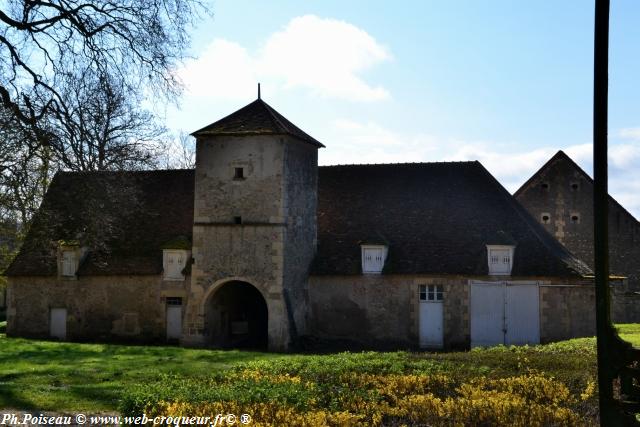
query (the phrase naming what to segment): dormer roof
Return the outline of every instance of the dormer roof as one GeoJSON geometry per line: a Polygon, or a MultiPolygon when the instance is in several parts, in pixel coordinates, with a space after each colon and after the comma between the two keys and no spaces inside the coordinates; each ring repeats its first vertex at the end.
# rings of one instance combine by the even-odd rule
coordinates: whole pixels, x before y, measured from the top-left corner
{"type": "Polygon", "coordinates": [[[225,135],[234,136],[257,135],[289,135],[308,143],[319,148],[324,147],[324,145],[303,131],[270,106],[260,98],[223,118],[191,134],[196,137],[203,136],[221,136],[225,135]]]}

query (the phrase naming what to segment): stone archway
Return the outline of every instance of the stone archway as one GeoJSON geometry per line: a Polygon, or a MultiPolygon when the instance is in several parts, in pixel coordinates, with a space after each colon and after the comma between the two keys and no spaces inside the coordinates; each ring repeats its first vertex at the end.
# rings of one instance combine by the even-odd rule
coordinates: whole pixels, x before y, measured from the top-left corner
{"type": "Polygon", "coordinates": [[[238,348],[266,350],[268,345],[268,310],[266,302],[260,291],[252,285],[244,281],[232,280],[221,285],[208,299],[206,306],[206,317],[208,329],[209,341],[213,346],[224,348],[238,348]]]}

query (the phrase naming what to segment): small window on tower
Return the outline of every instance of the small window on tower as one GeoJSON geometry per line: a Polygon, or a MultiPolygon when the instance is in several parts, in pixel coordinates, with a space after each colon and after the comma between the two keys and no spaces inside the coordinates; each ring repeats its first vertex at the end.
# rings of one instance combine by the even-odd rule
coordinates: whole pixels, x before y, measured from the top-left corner
{"type": "Polygon", "coordinates": [[[570,187],[572,191],[578,191],[579,189],[579,183],[577,182],[571,182],[570,187]]]}
{"type": "Polygon", "coordinates": [[[549,224],[551,218],[549,213],[542,213],[541,216],[541,222],[544,224],[549,224]]]}
{"type": "Polygon", "coordinates": [[[240,216],[235,216],[234,219],[234,223],[237,224],[242,224],[242,217],[240,216]]]}
{"type": "Polygon", "coordinates": [[[542,182],[541,184],[541,188],[544,190],[548,190],[549,188],[549,183],[547,182],[542,182]]]}
{"type": "Polygon", "coordinates": [[[580,223],[580,215],[577,213],[572,213],[570,217],[572,223],[576,224],[580,223]]]}
{"type": "Polygon", "coordinates": [[[245,179],[244,172],[244,168],[240,167],[235,167],[234,170],[235,170],[234,177],[235,180],[241,180],[245,179]]]}

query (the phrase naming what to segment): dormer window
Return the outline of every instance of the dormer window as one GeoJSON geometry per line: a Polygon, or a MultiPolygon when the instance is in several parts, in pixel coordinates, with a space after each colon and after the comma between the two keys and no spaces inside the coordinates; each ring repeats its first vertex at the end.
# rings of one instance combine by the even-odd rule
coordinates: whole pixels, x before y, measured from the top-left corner
{"type": "Polygon", "coordinates": [[[379,274],[382,272],[388,251],[386,246],[382,245],[361,245],[362,263],[362,272],[366,274],[379,274]]]}
{"type": "Polygon", "coordinates": [[[63,249],[61,252],[61,275],[67,277],[73,277],[76,275],[77,267],[77,254],[76,250],[68,249],[63,249]]]}
{"type": "Polygon", "coordinates": [[[487,245],[488,262],[489,272],[490,275],[510,275],[513,264],[514,246],[498,245],[487,245]]]}
{"type": "Polygon", "coordinates": [[[187,265],[187,261],[189,256],[189,251],[185,250],[179,250],[165,249],[163,252],[163,268],[164,272],[163,276],[164,280],[175,281],[181,281],[185,279],[184,269],[187,265]]]}

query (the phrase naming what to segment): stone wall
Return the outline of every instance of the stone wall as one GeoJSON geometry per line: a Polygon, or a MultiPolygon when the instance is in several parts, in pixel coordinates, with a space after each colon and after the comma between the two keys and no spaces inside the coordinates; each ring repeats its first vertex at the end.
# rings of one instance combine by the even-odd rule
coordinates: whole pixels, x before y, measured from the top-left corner
{"type": "Polygon", "coordinates": [[[541,343],[545,343],[577,337],[595,336],[596,332],[595,307],[595,288],[592,284],[578,285],[553,285],[547,284],[540,286],[540,309],[541,313],[540,324],[540,337],[541,343]]]}
{"type": "Polygon", "coordinates": [[[165,297],[182,297],[184,306],[186,295],[186,283],[190,280],[165,282],[158,276],[96,276],[76,279],[65,279],[53,277],[10,277],[8,286],[7,335],[12,336],[45,338],[49,336],[49,313],[51,308],[67,308],[67,339],[82,341],[121,341],[144,342],[166,342],[166,334],[165,297]]]}
{"type": "MultiPolygon", "coordinates": [[[[444,290],[443,307],[444,348],[449,349],[469,348],[470,344],[469,280],[487,280],[487,277],[440,277],[413,275],[356,275],[350,276],[312,276],[310,280],[309,298],[310,302],[310,334],[328,342],[335,340],[342,341],[343,346],[355,345],[368,348],[417,348],[419,340],[419,285],[442,285],[444,290]]],[[[584,281],[555,279],[540,281],[540,337],[542,342],[560,340],[578,336],[593,336],[595,332],[595,305],[593,284],[584,281]]]]}
{"type": "MultiPolygon", "coordinates": [[[[594,264],[593,247],[593,182],[571,161],[563,156],[558,156],[542,169],[515,195],[517,200],[553,235],[575,255],[593,268],[594,264]],[[547,221],[543,220],[543,216],[548,216],[547,221]]],[[[611,273],[628,277],[629,291],[640,290],[640,223],[621,206],[610,197],[609,202],[609,235],[610,269],[611,273]]],[[[623,307],[629,305],[621,297],[616,300],[622,307],[616,307],[612,313],[617,313],[613,321],[624,321],[620,317],[623,307]]],[[[640,317],[635,317],[633,321],[640,321],[640,317]]]]}
{"type": "Polygon", "coordinates": [[[470,332],[468,279],[463,277],[449,278],[439,278],[410,275],[362,275],[360,276],[312,276],[310,280],[310,333],[322,339],[351,341],[365,347],[378,348],[417,348],[419,338],[419,285],[442,284],[444,292],[443,307],[444,348],[465,348],[469,346],[470,332]]]}
{"type": "Polygon", "coordinates": [[[186,325],[183,341],[189,345],[206,345],[213,326],[206,323],[215,321],[207,314],[209,298],[223,285],[232,280],[244,281],[258,289],[264,298],[268,308],[268,324],[269,350],[286,350],[295,338],[296,329],[305,330],[308,270],[315,251],[316,227],[317,170],[317,148],[292,138],[280,135],[254,136],[216,136],[199,138],[197,142],[197,158],[195,187],[192,282],[190,288],[190,303],[187,308],[186,325]],[[244,175],[243,179],[234,179],[234,170],[243,167],[244,175]]]}
{"type": "Polygon", "coordinates": [[[307,333],[306,327],[308,311],[308,282],[311,264],[315,255],[317,243],[317,148],[307,143],[289,137],[285,149],[285,193],[284,209],[286,217],[286,223],[284,243],[284,278],[283,285],[287,295],[294,335],[302,335],[307,333]]]}

